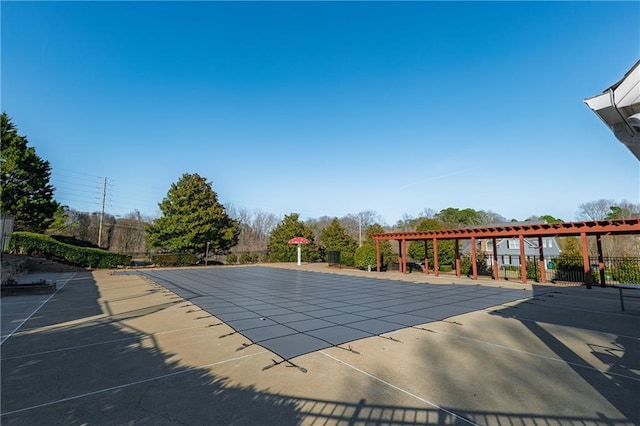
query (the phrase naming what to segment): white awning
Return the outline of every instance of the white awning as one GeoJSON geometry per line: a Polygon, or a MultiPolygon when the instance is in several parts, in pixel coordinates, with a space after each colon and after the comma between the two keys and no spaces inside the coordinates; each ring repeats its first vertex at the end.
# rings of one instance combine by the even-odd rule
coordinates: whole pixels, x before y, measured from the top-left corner
{"type": "Polygon", "coordinates": [[[608,88],[601,94],[583,100],[601,119],[611,130],[619,141],[626,145],[640,161],[640,61],[638,61],[625,75],[619,82],[608,88]]]}

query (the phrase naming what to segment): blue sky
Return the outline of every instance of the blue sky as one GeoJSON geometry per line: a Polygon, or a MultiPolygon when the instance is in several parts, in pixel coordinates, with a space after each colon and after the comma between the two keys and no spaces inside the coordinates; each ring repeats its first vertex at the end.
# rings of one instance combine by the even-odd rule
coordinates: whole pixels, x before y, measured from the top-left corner
{"type": "Polygon", "coordinates": [[[281,215],[297,212],[303,217],[341,216],[366,210],[376,211],[390,225],[406,214],[414,217],[427,208],[438,211],[448,207],[490,210],[511,219],[547,214],[573,221],[579,204],[603,198],[640,203],[640,164],[583,102],[618,81],[640,57],[640,2],[119,2],[2,2],[1,104],[20,131],[52,167],[57,200],[81,211],[100,210],[103,177],[108,178],[106,212],[121,216],[136,209],[147,215],[159,215],[158,204],[183,173],[198,173],[211,181],[221,203],[281,215]]]}

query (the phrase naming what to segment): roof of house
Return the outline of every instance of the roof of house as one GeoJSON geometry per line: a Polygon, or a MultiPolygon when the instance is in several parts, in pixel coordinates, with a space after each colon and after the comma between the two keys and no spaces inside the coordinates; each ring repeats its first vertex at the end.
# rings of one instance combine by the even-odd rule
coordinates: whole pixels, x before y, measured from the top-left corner
{"type": "Polygon", "coordinates": [[[593,111],[612,131],[617,139],[628,147],[640,161],[640,127],[629,122],[632,116],[640,122],[640,117],[636,117],[640,112],[640,60],[631,67],[622,79],[606,89],[600,94],[583,100],[593,111]]]}

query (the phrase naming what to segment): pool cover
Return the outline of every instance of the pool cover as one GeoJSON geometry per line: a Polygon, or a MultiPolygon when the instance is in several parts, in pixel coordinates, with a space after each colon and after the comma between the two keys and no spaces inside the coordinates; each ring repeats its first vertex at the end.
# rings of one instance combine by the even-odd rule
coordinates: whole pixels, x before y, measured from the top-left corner
{"type": "Polygon", "coordinates": [[[482,286],[418,284],[401,281],[255,266],[237,267],[203,268],[127,272],[145,276],[213,315],[253,342],[270,350],[286,360],[311,352],[357,340],[482,309],[531,296],[529,291],[482,286]]]}

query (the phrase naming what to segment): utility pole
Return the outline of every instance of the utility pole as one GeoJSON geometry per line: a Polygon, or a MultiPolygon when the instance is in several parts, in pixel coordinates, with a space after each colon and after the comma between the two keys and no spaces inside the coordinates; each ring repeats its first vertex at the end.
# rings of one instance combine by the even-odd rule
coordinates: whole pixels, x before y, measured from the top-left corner
{"type": "Polygon", "coordinates": [[[363,246],[362,245],[362,215],[360,214],[358,215],[359,233],[359,247],[363,246]]]}
{"type": "Polygon", "coordinates": [[[99,247],[101,247],[102,237],[102,232],[104,219],[105,201],[106,197],[107,177],[104,177],[104,181],[102,199],[102,205],[100,218],[99,227],[98,239],[97,243],[99,247]]]}

